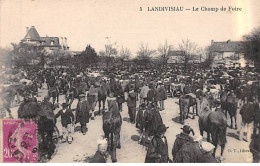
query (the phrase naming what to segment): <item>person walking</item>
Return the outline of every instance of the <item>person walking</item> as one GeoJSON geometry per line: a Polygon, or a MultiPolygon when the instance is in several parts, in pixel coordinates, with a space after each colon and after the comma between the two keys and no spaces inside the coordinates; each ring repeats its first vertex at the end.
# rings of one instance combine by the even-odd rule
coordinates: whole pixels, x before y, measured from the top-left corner
{"type": "Polygon", "coordinates": [[[68,108],[68,104],[64,103],[62,103],[62,108],[55,116],[56,119],[61,116],[62,131],[63,135],[62,142],[66,142],[68,140],[69,144],[72,140],[72,136],[71,135],[72,131],[72,127],[74,123],[74,115],[71,110],[71,109],[68,108]]]}
{"type": "Polygon", "coordinates": [[[135,91],[134,93],[134,88],[135,87],[131,86],[128,96],[127,100],[128,112],[130,118],[130,122],[133,124],[135,123],[136,109],[136,98],[137,96],[135,91]]]}
{"type": "Polygon", "coordinates": [[[151,141],[151,142],[148,148],[145,160],[145,163],[167,163],[171,160],[169,160],[168,151],[168,145],[166,137],[165,138],[165,133],[168,127],[167,127],[163,124],[162,124],[157,127],[157,129],[156,134],[151,141]]]}
{"type": "Polygon", "coordinates": [[[147,104],[147,95],[149,90],[150,90],[146,82],[145,81],[144,86],[142,86],[140,93],[140,104],[145,103],[147,104]]]}
{"type": "Polygon", "coordinates": [[[86,99],[85,101],[85,96],[86,95],[83,94],[79,95],[79,101],[77,105],[76,112],[76,120],[75,124],[79,122],[81,126],[81,131],[83,135],[85,135],[88,129],[87,126],[88,121],[89,123],[89,112],[91,108],[91,107],[88,101],[86,99]]]}

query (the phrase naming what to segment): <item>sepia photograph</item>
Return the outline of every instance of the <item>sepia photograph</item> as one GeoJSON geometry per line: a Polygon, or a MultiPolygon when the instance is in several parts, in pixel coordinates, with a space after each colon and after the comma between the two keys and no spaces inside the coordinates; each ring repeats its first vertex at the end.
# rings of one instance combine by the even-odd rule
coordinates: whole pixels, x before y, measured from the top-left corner
{"type": "Polygon", "coordinates": [[[0,0],[0,163],[129,163],[260,163],[260,0],[81,0],[0,0]]]}

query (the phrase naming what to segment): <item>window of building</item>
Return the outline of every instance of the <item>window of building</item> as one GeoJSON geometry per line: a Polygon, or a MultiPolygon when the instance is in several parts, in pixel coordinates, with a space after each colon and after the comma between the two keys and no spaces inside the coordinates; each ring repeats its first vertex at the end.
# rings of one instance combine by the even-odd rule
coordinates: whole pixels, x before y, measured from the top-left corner
{"type": "Polygon", "coordinates": [[[55,45],[54,44],[54,41],[51,41],[51,46],[55,45]]]}

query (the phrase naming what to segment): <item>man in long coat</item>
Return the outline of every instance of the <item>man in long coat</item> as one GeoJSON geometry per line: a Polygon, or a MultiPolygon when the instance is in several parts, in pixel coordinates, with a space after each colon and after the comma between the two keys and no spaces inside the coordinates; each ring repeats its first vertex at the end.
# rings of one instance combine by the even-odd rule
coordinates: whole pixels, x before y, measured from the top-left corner
{"type": "Polygon", "coordinates": [[[176,139],[173,146],[172,151],[173,160],[175,159],[178,152],[184,144],[188,143],[189,142],[193,142],[193,140],[191,136],[189,136],[189,135],[192,130],[193,129],[189,127],[191,126],[185,125],[184,125],[182,129],[184,131],[180,133],[181,134],[176,135],[176,139]]]}
{"type": "Polygon", "coordinates": [[[152,139],[146,154],[145,163],[167,163],[169,162],[168,149],[168,145],[166,137],[164,135],[166,131],[167,127],[163,124],[157,127],[157,129],[155,137],[152,139]]]}
{"type": "Polygon", "coordinates": [[[89,121],[89,112],[91,108],[89,103],[86,99],[85,101],[85,96],[85,95],[83,94],[79,95],[79,97],[80,99],[77,105],[76,112],[76,123],[78,123],[79,122],[81,126],[81,133],[82,131],[83,135],[85,135],[87,131],[87,124],[89,121]]]}

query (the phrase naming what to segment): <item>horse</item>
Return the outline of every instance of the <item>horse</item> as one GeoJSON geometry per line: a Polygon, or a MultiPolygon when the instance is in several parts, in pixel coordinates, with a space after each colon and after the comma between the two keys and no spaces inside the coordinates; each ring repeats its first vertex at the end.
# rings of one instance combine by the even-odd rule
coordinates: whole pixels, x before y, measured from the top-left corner
{"type": "Polygon", "coordinates": [[[193,114],[192,119],[196,118],[194,117],[195,112],[194,112],[196,109],[196,114],[198,117],[198,112],[196,96],[195,95],[190,93],[191,94],[181,95],[179,99],[180,115],[180,123],[184,124],[184,119],[187,119],[189,114],[190,107],[194,108],[193,109],[193,114]]]}
{"type": "Polygon", "coordinates": [[[100,115],[101,107],[101,101],[103,104],[103,112],[105,109],[105,104],[108,93],[108,87],[107,89],[105,82],[104,84],[100,84],[102,85],[98,88],[98,97],[99,109],[99,113],[100,115]]]}
{"type": "Polygon", "coordinates": [[[55,87],[50,87],[48,93],[48,95],[52,98],[53,102],[53,105],[57,99],[57,103],[59,103],[59,92],[58,87],[54,86],[55,87]]]}
{"type": "Polygon", "coordinates": [[[207,133],[207,141],[210,142],[210,134],[211,136],[212,142],[215,147],[214,150],[213,155],[215,158],[215,154],[217,147],[218,143],[221,147],[221,157],[223,156],[223,152],[225,147],[226,142],[226,136],[227,120],[224,113],[223,113],[221,108],[216,108],[216,110],[214,112],[210,109],[208,101],[206,101],[204,100],[201,107],[201,112],[199,118],[199,127],[200,133],[203,137],[203,132],[206,131],[207,133]]]}
{"type": "Polygon", "coordinates": [[[103,130],[105,135],[105,139],[106,137],[108,141],[108,151],[111,151],[112,154],[111,155],[112,162],[117,162],[116,155],[116,148],[120,149],[121,148],[120,139],[120,134],[122,122],[122,117],[121,117],[119,109],[115,100],[108,100],[108,112],[106,112],[104,113],[102,118],[103,122],[103,130]]]}
{"type": "Polygon", "coordinates": [[[227,118],[227,112],[229,115],[231,120],[231,124],[230,126],[232,130],[233,127],[233,120],[234,118],[235,125],[235,129],[237,129],[236,114],[237,116],[237,100],[235,96],[233,95],[228,94],[224,92],[222,95],[221,100],[221,108],[225,111],[225,115],[227,118]]]}

